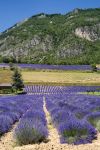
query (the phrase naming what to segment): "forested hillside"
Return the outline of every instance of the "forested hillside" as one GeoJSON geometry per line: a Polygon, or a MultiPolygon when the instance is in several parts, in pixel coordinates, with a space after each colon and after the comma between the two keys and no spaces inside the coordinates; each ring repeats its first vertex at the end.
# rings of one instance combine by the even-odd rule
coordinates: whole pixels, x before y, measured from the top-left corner
{"type": "Polygon", "coordinates": [[[96,9],[85,9],[87,10],[76,9],[71,12],[64,15],[60,14],[46,14],[42,13],[31,17],[23,21],[16,24],[12,27],[0,34],[0,62],[9,62],[30,63],[51,64],[85,64],[100,63],[100,8],[96,9]]]}

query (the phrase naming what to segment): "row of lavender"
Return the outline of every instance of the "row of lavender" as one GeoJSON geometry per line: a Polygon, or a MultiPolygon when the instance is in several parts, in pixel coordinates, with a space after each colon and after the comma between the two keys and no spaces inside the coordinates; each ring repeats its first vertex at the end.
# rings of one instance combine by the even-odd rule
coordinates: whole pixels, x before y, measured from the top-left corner
{"type": "Polygon", "coordinates": [[[57,129],[59,133],[61,141],[61,143],[78,144],[82,144],[91,143],[92,141],[92,140],[96,139],[97,131],[100,131],[100,98],[99,96],[81,95],[73,94],[69,94],[65,95],[62,94],[58,95],[52,95],[46,96],[46,102],[47,108],[51,115],[52,121],[54,125],[57,129]]]}
{"type": "Polygon", "coordinates": [[[48,131],[47,131],[45,115],[43,111],[43,100],[42,96],[37,96],[22,95],[18,96],[10,96],[0,97],[0,136],[1,136],[5,133],[6,133],[11,129],[13,124],[18,121],[19,121],[18,125],[15,130],[14,135],[15,140],[16,138],[17,143],[21,145],[23,144],[27,144],[31,143],[38,142],[42,141],[46,139],[48,135],[48,131]]]}
{"type": "Polygon", "coordinates": [[[31,93],[38,94],[36,93],[40,94],[38,93],[43,94],[43,93],[46,94],[57,94],[67,93],[71,93],[75,92],[73,93],[80,92],[91,92],[89,91],[94,92],[96,92],[94,91],[100,92],[100,86],[52,86],[38,85],[34,85],[30,86],[26,86],[24,90],[24,91],[28,93],[31,93]]]}
{"type": "Polygon", "coordinates": [[[8,131],[16,121],[18,121],[20,118],[26,111],[27,110],[31,107],[32,103],[32,100],[33,98],[30,99],[28,96],[8,96],[6,97],[0,97],[0,136],[8,131]]]}
{"type": "Polygon", "coordinates": [[[33,102],[33,103],[30,109],[24,114],[20,120],[18,125],[15,130],[14,135],[14,136],[16,140],[19,145],[25,145],[35,143],[39,143],[45,141],[46,141],[47,137],[48,137],[48,133],[47,124],[44,111],[43,108],[43,96],[36,96],[36,100],[34,101],[33,102]]]}
{"type": "MultiPolygon", "coordinates": [[[[57,70],[92,70],[92,69],[90,65],[53,65],[39,64],[14,64],[20,67],[20,68],[24,68],[35,69],[33,70],[38,69],[42,69],[57,70]]],[[[0,67],[9,67],[9,64],[3,63],[2,64],[1,62],[0,67]]]]}

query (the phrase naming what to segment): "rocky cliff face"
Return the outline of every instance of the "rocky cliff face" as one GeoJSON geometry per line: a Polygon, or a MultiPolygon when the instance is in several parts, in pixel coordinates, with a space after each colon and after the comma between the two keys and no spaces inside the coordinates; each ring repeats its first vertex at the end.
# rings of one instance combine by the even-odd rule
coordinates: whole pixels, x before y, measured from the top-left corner
{"type": "Polygon", "coordinates": [[[22,62],[36,63],[63,64],[61,63],[68,64],[72,64],[87,63],[98,62],[99,64],[100,48],[100,9],[91,9],[85,10],[75,9],[75,10],[65,15],[57,14],[50,15],[44,14],[40,14],[33,16],[32,17],[14,25],[14,26],[4,32],[0,34],[0,49],[1,61],[6,58],[10,58],[10,57],[17,61],[19,60],[22,62]]]}
{"type": "Polygon", "coordinates": [[[32,39],[28,40],[30,39],[28,39],[22,42],[18,41],[16,42],[18,43],[15,43],[16,39],[13,37],[9,37],[6,39],[0,41],[1,46],[0,47],[1,51],[0,54],[4,56],[12,56],[16,58],[17,60],[20,57],[26,57],[30,55],[31,55],[31,56],[36,54],[34,53],[35,51],[39,51],[44,53],[49,51],[52,47],[52,37],[48,35],[47,35],[43,38],[42,38],[38,35],[34,35],[32,39]],[[11,44],[8,42],[10,42],[15,45],[12,46],[8,45],[11,44]],[[34,52],[32,54],[31,50],[32,51],[34,52]]]}
{"type": "Polygon", "coordinates": [[[98,25],[95,25],[91,27],[88,26],[80,27],[76,29],[75,30],[75,35],[76,35],[81,38],[91,41],[93,41],[100,40],[100,24],[96,24],[98,25]]]}

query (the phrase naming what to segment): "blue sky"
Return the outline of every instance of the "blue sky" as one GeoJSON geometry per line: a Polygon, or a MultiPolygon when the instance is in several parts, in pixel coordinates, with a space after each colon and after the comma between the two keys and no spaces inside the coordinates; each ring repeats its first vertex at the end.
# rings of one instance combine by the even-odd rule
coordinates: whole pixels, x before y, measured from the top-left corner
{"type": "Polygon", "coordinates": [[[43,12],[46,13],[63,13],[63,14],[68,12],[74,9],[75,8],[95,8],[100,7],[100,0],[0,0],[0,32],[1,32],[10,27],[16,23],[25,19],[35,14],[43,12]]]}

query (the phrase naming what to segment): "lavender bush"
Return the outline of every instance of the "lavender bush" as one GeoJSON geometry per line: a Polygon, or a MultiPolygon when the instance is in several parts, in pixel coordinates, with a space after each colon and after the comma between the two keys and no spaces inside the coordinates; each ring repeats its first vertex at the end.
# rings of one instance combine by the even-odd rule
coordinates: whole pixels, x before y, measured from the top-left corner
{"type": "Polygon", "coordinates": [[[11,127],[13,123],[13,120],[11,119],[12,118],[6,115],[0,115],[0,136],[7,132],[8,132],[8,131],[11,127]]]}
{"type": "Polygon", "coordinates": [[[76,120],[70,120],[67,124],[67,122],[65,123],[61,123],[59,127],[59,132],[61,136],[61,143],[76,144],[74,145],[82,144],[91,143],[93,139],[96,139],[96,132],[95,128],[92,127],[92,126],[85,122],[80,122],[76,120]]]}
{"type": "Polygon", "coordinates": [[[66,122],[67,123],[70,118],[73,118],[72,114],[68,111],[64,110],[59,110],[59,111],[52,115],[52,121],[55,125],[57,128],[61,122],[62,123],[66,122]]]}
{"type": "Polygon", "coordinates": [[[95,112],[93,113],[92,113],[86,116],[86,118],[100,133],[100,112],[95,112]]]}
{"type": "MultiPolygon", "coordinates": [[[[44,125],[46,125],[47,124],[43,110],[42,111],[40,110],[36,110],[36,107],[34,110],[30,110],[26,113],[24,114],[22,118],[26,118],[34,120],[34,122],[40,122],[44,125]]],[[[34,108],[34,107],[33,106],[33,108],[34,108]]]]}
{"type": "MultiPolygon", "coordinates": [[[[36,102],[34,101],[42,99],[41,98],[41,96],[36,97],[38,96],[36,96],[32,97],[34,96],[25,95],[21,95],[19,96],[1,96],[0,99],[0,136],[9,131],[14,123],[20,119],[27,110],[31,109],[32,106],[35,105],[36,102]]],[[[40,103],[42,103],[41,101],[40,103]]]]}
{"type": "Polygon", "coordinates": [[[42,123],[41,125],[40,121],[34,121],[34,119],[30,118],[32,119],[25,118],[27,119],[22,119],[19,124],[15,130],[14,137],[15,137],[18,144],[21,145],[25,145],[35,143],[39,143],[45,141],[48,135],[48,133],[46,128],[42,123]]]}
{"type": "Polygon", "coordinates": [[[15,130],[14,135],[15,138],[17,143],[20,145],[25,145],[34,143],[38,143],[42,142],[46,140],[48,136],[47,124],[44,111],[43,110],[43,97],[40,97],[39,102],[38,100],[34,101],[33,102],[31,109],[26,112],[22,117],[18,125],[15,130]]]}

